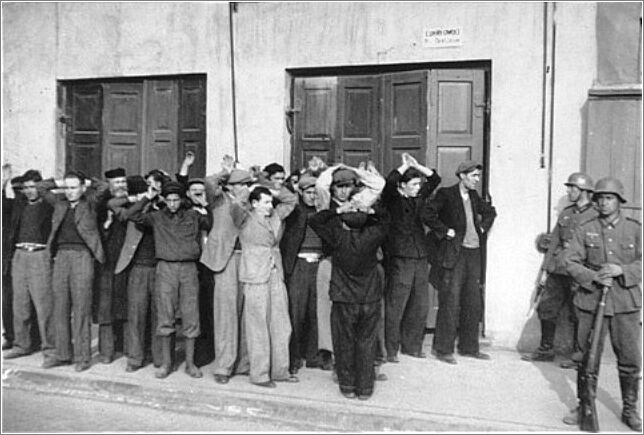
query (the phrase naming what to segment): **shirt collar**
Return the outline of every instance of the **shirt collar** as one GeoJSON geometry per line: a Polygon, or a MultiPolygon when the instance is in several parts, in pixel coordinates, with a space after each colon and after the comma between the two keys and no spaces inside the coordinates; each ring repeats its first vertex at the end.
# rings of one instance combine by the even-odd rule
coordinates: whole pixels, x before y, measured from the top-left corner
{"type": "Polygon", "coordinates": [[[602,218],[600,216],[599,220],[601,224],[604,228],[612,229],[616,227],[616,226],[619,222],[621,218],[621,213],[618,213],[616,217],[611,221],[606,220],[608,219],[602,218]]]}

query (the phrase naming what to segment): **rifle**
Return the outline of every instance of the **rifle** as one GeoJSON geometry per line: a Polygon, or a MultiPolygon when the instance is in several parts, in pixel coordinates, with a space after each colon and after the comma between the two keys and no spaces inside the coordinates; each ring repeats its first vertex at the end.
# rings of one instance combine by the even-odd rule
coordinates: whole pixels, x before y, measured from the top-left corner
{"type": "Polygon", "coordinates": [[[545,272],[542,268],[537,277],[537,282],[535,295],[532,303],[527,314],[527,317],[530,318],[533,314],[535,310],[538,306],[543,295],[545,286],[541,283],[542,277],[545,272]]]}
{"type": "Polygon", "coordinates": [[[610,286],[603,286],[600,300],[596,312],[593,324],[593,328],[589,339],[590,343],[590,347],[584,356],[581,369],[579,375],[578,392],[580,403],[579,415],[580,429],[585,431],[594,432],[599,432],[599,426],[595,402],[598,372],[600,361],[597,360],[599,347],[602,336],[601,333],[607,296],[610,286]]]}

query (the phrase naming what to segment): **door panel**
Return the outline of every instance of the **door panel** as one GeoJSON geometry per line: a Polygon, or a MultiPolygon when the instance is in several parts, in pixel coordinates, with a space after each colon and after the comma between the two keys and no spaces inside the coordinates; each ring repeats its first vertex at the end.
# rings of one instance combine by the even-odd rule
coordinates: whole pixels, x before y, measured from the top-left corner
{"type": "MultiPolygon", "coordinates": [[[[484,135],[485,107],[484,70],[451,70],[433,70],[430,74],[430,100],[428,157],[429,165],[436,168],[442,179],[441,186],[448,186],[456,183],[458,179],[455,174],[458,164],[464,160],[474,159],[484,165],[484,135]]],[[[479,194],[485,184],[483,181],[479,186],[479,194]]],[[[483,178],[487,177],[484,170],[483,178]]]]}
{"type": "Polygon", "coordinates": [[[143,161],[142,172],[146,173],[152,169],[162,169],[171,174],[177,173],[178,163],[177,128],[178,124],[178,87],[176,81],[170,80],[150,80],[145,82],[146,97],[145,139],[143,149],[143,161]]]}
{"type": "Polygon", "coordinates": [[[179,81],[180,102],[179,107],[179,138],[178,157],[181,161],[186,152],[190,151],[195,154],[195,162],[190,171],[191,177],[201,177],[205,176],[206,145],[205,138],[206,94],[205,84],[203,80],[195,79],[184,79],[179,81]]]}
{"type": "Polygon", "coordinates": [[[425,164],[427,133],[427,71],[408,72],[384,75],[384,117],[383,121],[384,133],[384,164],[383,173],[387,173],[401,164],[401,156],[405,151],[415,157],[420,164],[425,164]]]}
{"type": "Polygon", "coordinates": [[[337,77],[310,77],[308,78],[296,78],[294,82],[294,102],[293,107],[294,137],[293,150],[291,160],[291,168],[305,168],[310,157],[317,156],[328,164],[334,163],[335,159],[334,141],[336,125],[337,101],[337,77]]]}
{"type": "Polygon", "coordinates": [[[128,175],[139,173],[140,167],[141,133],[142,109],[142,96],[143,88],[141,83],[107,83],[103,85],[104,89],[103,124],[103,169],[107,170],[118,167],[123,167],[128,175]]]}
{"type": "Polygon", "coordinates": [[[100,83],[90,85],[78,85],[70,86],[67,96],[65,112],[66,112],[67,143],[66,150],[66,170],[79,170],[91,177],[102,177],[101,169],[102,151],[101,134],[102,101],[103,91],[100,83]]]}
{"type": "Polygon", "coordinates": [[[357,77],[340,77],[338,83],[338,140],[336,151],[342,162],[350,166],[357,166],[360,162],[372,160],[380,170],[382,166],[379,143],[380,136],[379,131],[380,124],[379,115],[380,79],[376,76],[359,76],[357,77]]]}

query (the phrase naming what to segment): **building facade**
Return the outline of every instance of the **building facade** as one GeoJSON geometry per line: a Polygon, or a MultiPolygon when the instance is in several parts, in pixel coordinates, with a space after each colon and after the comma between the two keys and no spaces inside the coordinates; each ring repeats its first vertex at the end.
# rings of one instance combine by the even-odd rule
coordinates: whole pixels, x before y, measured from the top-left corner
{"type": "Polygon", "coordinates": [[[186,150],[197,152],[196,176],[218,171],[222,156],[232,154],[245,165],[282,162],[291,170],[313,156],[354,164],[371,158],[384,173],[397,165],[401,152],[409,152],[441,174],[445,185],[456,181],[453,170],[460,160],[474,157],[485,164],[485,181],[481,192],[491,198],[499,214],[486,247],[485,334],[494,345],[511,348],[535,346],[539,333],[527,317],[541,256],[534,247],[536,235],[551,228],[565,202],[565,180],[571,172],[583,169],[596,179],[613,174],[625,180],[630,214],[641,217],[641,76],[642,26],[641,3],[433,3],[429,2],[197,3],[2,3],[3,98],[2,155],[18,172],[33,167],[56,177],[72,166],[98,176],[108,167],[123,166],[131,173],[161,167],[174,173],[186,150]]]}

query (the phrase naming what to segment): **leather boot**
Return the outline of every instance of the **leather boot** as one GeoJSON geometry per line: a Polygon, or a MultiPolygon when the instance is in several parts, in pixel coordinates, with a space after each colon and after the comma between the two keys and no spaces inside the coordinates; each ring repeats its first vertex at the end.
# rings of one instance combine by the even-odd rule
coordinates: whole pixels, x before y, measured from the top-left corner
{"type": "Polygon", "coordinates": [[[161,366],[155,373],[155,377],[161,379],[166,378],[170,374],[171,370],[171,346],[172,340],[171,336],[164,336],[160,338],[162,347],[162,362],[161,366]]]}
{"type": "Polygon", "coordinates": [[[541,319],[541,340],[540,345],[536,352],[522,356],[522,360],[529,361],[554,361],[555,355],[553,347],[556,328],[556,323],[551,321],[541,319]]]}
{"type": "Polygon", "coordinates": [[[642,424],[638,409],[639,385],[639,377],[635,376],[626,376],[620,375],[619,379],[622,397],[623,406],[621,421],[634,431],[641,432],[642,430],[642,424]]]}
{"type": "Polygon", "coordinates": [[[202,374],[201,370],[194,364],[194,358],[195,338],[186,338],[185,343],[186,363],[185,372],[190,376],[194,378],[201,378],[202,374]]]}

